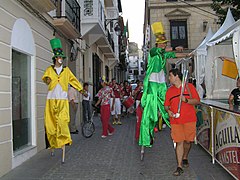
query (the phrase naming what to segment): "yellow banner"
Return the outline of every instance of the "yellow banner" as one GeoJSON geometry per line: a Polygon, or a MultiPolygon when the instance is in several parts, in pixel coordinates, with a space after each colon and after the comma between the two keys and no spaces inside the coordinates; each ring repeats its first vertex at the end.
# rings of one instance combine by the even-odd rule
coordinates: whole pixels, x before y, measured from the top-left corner
{"type": "Polygon", "coordinates": [[[229,60],[228,59],[224,59],[223,63],[222,74],[223,75],[233,79],[237,79],[236,78],[238,74],[238,70],[237,69],[236,63],[229,60]]]}

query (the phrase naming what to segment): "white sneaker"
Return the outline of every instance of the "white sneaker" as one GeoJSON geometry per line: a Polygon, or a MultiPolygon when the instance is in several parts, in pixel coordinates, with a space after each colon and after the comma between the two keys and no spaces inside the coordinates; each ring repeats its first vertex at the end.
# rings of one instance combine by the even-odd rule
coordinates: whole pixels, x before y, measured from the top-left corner
{"type": "Polygon", "coordinates": [[[162,127],[164,130],[166,128],[166,124],[163,124],[162,127]]]}
{"type": "Polygon", "coordinates": [[[101,138],[106,138],[108,136],[102,135],[101,138]]]}

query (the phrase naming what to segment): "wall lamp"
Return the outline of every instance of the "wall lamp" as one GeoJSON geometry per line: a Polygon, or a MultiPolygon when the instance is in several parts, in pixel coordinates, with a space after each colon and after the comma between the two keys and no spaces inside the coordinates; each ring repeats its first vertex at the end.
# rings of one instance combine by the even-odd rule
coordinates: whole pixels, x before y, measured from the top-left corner
{"type": "Polygon", "coordinates": [[[208,21],[204,20],[203,23],[203,32],[205,32],[207,28],[208,21]]]}
{"type": "MultiPolygon", "coordinates": [[[[113,28],[117,36],[120,36],[121,34],[121,28],[118,22],[116,22],[115,24],[114,22],[113,28]]],[[[117,18],[115,19],[106,19],[105,23],[105,27],[107,27],[109,23],[113,22],[115,20],[120,20],[117,18]]]]}

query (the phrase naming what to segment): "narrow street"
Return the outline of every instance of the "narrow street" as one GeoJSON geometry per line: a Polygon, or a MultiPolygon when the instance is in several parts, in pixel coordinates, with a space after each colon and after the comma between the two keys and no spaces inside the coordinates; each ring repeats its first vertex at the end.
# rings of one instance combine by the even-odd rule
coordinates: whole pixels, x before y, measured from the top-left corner
{"type": "Polygon", "coordinates": [[[212,165],[210,156],[198,145],[194,144],[190,153],[190,168],[184,169],[184,173],[179,177],[175,177],[171,174],[176,168],[176,161],[172,142],[170,138],[170,129],[165,129],[160,132],[156,133],[156,139],[152,148],[147,148],[145,151],[145,156],[143,161],[140,160],[140,148],[136,142],[134,137],[135,129],[135,118],[132,114],[129,118],[122,119],[123,125],[115,125],[116,130],[113,136],[109,136],[103,140],[101,137],[101,125],[99,117],[95,117],[96,132],[91,138],[85,138],[80,134],[72,135],[73,141],[73,145],[67,147],[66,154],[66,160],[65,164],[61,164],[61,151],[57,149],[55,156],[51,158],[49,150],[43,150],[35,156],[10,172],[1,178],[1,180],[41,180],[58,180],[62,179],[67,180],[118,180],[165,179],[189,179],[215,180],[213,179],[224,180],[233,179],[224,169],[217,164],[212,165]]]}

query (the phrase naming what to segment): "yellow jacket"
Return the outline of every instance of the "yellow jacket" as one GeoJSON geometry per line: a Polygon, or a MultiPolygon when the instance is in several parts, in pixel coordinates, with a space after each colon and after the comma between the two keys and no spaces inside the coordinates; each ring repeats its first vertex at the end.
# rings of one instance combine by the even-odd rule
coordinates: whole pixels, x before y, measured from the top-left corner
{"type": "Polygon", "coordinates": [[[76,89],[79,91],[82,91],[83,89],[82,85],[80,83],[68,67],[63,67],[62,72],[58,75],[55,70],[53,65],[47,68],[42,78],[43,82],[47,83],[46,82],[46,79],[49,78],[51,79],[51,81],[48,86],[48,90],[51,91],[55,88],[58,83],[60,84],[63,90],[67,92],[68,90],[68,84],[70,84],[76,89]]]}

